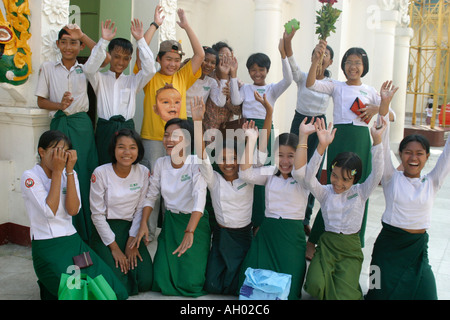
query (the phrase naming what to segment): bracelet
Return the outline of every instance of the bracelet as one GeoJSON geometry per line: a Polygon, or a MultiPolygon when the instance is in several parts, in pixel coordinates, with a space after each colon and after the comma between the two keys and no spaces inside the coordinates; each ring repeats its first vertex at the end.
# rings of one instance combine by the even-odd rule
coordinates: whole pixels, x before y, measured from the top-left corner
{"type": "Polygon", "coordinates": [[[72,172],[66,172],[65,174],[66,176],[73,175],[74,175],[74,174],[73,170],[72,172]]]}
{"type": "Polygon", "coordinates": [[[185,230],[184,233],[192,233],[193,235],[194,231],[185,230]]]}
{"type": "Polygon", "coordinates": [[[157,30],[159,27],[159,25],[157,23],[153,22],[149,25],[154,25],[156,28],[157,30]]]}
{"type": "Polygon", "coordinates": [[[297,149],[301,148],[308,149],[308,148],[307,144],[299,144],[297,147],[297,149]]]}

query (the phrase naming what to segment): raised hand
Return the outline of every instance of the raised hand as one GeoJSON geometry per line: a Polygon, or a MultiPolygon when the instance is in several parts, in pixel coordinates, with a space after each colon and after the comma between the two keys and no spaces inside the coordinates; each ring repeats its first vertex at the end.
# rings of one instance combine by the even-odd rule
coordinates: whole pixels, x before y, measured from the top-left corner
{"type": "MultiPolygon", "coordinates": [[[[308,136],[313,133],[316,132],[316,127],[314,122],[314,118],[313,116],[310,122],[311,123],[307,123],[307,118],[304,118],[299,128],[299,132],[301,136],[308,136]]],[[[316,120],[319,121],[319,120],[320,119],[316,120]]]]}
{"type": "Polygon", "coordinates": [[[155,9],[154,20],[155,23],[159,26],[161,26],[165,19],[165,16],[163,14],[163,9],[161,5],[157,5],[155,9]]]}
{"type": "Polygon", "coordinates": [[[180,21],[177,21],[177,24],[183,29],[185,29],[190,26],[189,25],[185,14],[184,10],[180,8],[180,9],[177,10],[178,18],[179,16],[180,21]]]}
{"type": "Polygon", "coordinates": [[[110,41],[115,37],[117,30],[117,26],[115,29],[114,27],[115,25],[116,24],[109,19],[104,22],[102,20],[101,27],[102,38],[108,41],[110,41]]]}
{"type": "Polygon", "coordinates": [[[83,36],[84,34],[81,29],[77,24],[67,24],[63,29],[68,32],[71,38],[75,40],[80,40],[83,36]]]}
{"type": "Polygon", "coordinates": [[[191,112],[193,121],[202,121],[205,111],[206,107],[202,97],[195,96],[190,102],[191,108],[191,112]]]}
{"type": "Polygon", "coordinates": [[[387,123],[384,117],[379,117],[380,122],[379,123],[375,122],[371,128],[370,131],[371,135],[373,139],[373,145],[376,145],[382,142],[382,136],[387,127],[387,123]]]}
{"type": "Polygon", "coordinates": [[[381,99],[387,103],[390,103],[393,97],[399,88],[394,86],[392,83],[392,81],[385,81],[382,85],[380,92],[381,99]]]}
{"type": "Polygon", "coordinates": [[[315,123],[316,131],[319,141],[319,143],[322,147],[326,148],[327,147],[331,144],[334,139],[336,130],[338,129],[334,128],[333,129],[332,123],[329,124],[328,129],[327,129],[325,125],[325,121],[322,117],[322,119],[318,119],[315,123]]]}
{"type": "Polygon", "coordinates": [[[316,45],[312,59],[313,64],[314,63],[318,63],[325,52],[326,51],[327,43],[325,40],[320,40],[318,45],[316,45]]]}
{"type": "Polygon", "coordinates": [[[258,139],[259,133],[254,121],[252,119],[251,121],[247,121],[243,124],[242,128],[244,131],[246,137],[255,141],[258,139]]]}
{"type": "Polygon", "coordinates": [[[263,98],[256,90],[254,93],[255,100],[259,102],[263,105],[266,110],[266,112],[272,113],[273,112],[273,108],[269,101],[268,101],[265,93],[263,96],[263,98]]]}
{"type": "Polygon", "coordinates": [[[131,33],[136,40],[137,41],[144,37],[144,32],[143,23],[138,19],[133,19],[135,20],[131,21],[131,33]]]}

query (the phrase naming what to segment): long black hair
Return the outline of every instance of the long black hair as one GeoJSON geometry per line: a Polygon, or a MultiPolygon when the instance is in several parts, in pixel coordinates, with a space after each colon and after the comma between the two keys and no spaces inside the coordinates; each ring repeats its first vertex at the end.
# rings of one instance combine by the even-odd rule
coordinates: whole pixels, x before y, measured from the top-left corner
{"type": "Polygon", "coordinates": [[[135,141],[138,148],[138,154],[137,159],[132,163],[135,164],[139,163],[143,159],[144,155],[144,148],[140,135],[135,131],[131,129],[127,128],[122,128],[114,134],[113,134],[108,150],[111,160],[113,164],[117,163],[117,160],[115,156],[115,149],[119,138],[124,136],[132,139],[135,141]]]}
{"type": "Polygon", "coordinates": [[[64,141],[65,145],[67,145],[68,149],[72,149],[72,144],[70,140],[65,134],[60,131],[56,130],[48,130],[41,135],[39,140],[38,143],[38,151],[40,147],[41,148],[45,150],[46,149],[50,147],[50,148],[56,146],[60,141],[64,141]]]}

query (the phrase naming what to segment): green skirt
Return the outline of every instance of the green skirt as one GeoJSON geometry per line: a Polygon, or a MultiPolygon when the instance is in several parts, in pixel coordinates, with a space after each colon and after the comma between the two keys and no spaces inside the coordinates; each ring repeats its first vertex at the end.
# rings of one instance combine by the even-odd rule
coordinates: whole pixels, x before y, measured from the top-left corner
{"type": "Polygon", "coordinates": [[[176,254],[172,254],[178,247],[181,243],[191,215],[189,214],[176,214],[166,210],[162,227],[158,240],[157,250],[154,259],[154,278],[152,291],[160,291],[163,295],[198,297],[207,294],[204,289],[206,266],[210,248],[211,236],[208,214],[206,210],[200,219],[194,234],[194,241],[192,246],[180,257],[176,254]]]}
{"type": "Polygon", "coordinates": [[[81,199],[81,208],[78,214],[72,218],[73,224],[81,238],[87,243],[90,243],[91,234],[94,228],[92,223],[89,198],[90,188],[90,182],[91,176],[94,170],[98,165],[97,152],[94,137],[94,133],[92,123],[86,112],[80,112],[73,115],[67,116],[59,110],[55,115],[51,122],[50,127],[51,130],[58,130],[65,134],[71,141],[74,149],[77,151],[77,161],[74,168],[77,173],[79,182],[81,199]]]}
{"type": "Polygon", "coordinates": [[[251,244],[252,238],[252,225],[238,229],[223,228],[216,225],[213,230],[213,236],[211,250],[208,259],[206,273],[205,290],[210,293],[221,294],[238,295],[238,284],[240,268],[251,244]]]}
{"type": "MultiPolygon", "coordinates": [[[[264,220],[265,208],[265,186],[255,185],[254,188],[254,194],[252,210],[252,223],[255,228],[259,227],[264,220]]],[[[273,124],[267,147],[268,155],[268,161],[272,156],[271,151],[272,147],[272,143],[273,133],[272,135],[273,128],[273,124]]],[[[261,130],[264,124],[264,119],[248,119],[248,121],[253,120],[258,129],[261,130]]],[[[273,158],[270,163],[274,163],[273,158]]],[[[259,138],[258,141],[259,143],[259,138]]]]}
{"type": "MultiPolygon", "coordinates": [[[[142,241],[139,247],[139,252],[143,260],[142,262],[138,257],[137,260],[137,267],[134,269],[130,269],[126,275],[120,270],[120,266],[116,268],[115,261],[109,248],[110,247],[105,246],[96,230],[93,232],[91,248],[96,251],[96,252],[111,269],[117,277],[127,289],[128,295],[135,295],[141,292],[151,291],[153,279],[153,267],[151,257],[145,245],[142,241]]],[[[121,250],[125,255],[126,244],[129,237],[129,232],[131,225],[131,221],[119,220],[107,220],[108,224],[115,235],[115,240],[121,250]]]]}
{"type": "Polygon", "coordinates": [[[374,273],[371,277],[370,289],[365,297],[368,300],[438,300],[437,294],[436,283],[433,272],[428,260],[428,241],[429,237],[428,233],[420,234],[412,234],[399,228],[383,223],[383,227],[374,245],[372,256],[371,266],[377,266],[374,273]],[[379,271],[378,276],[375,271],[379,271]]]}
{"type": "MultiPolygon", "coordinates": [[[[369,175],[372,169],[371,158],[371,141],[369,129],[366,127],[349,124],[342,124],[340,125],[334,125],[337,129],[335,137],[328,149],[327,162],[327,184],[330,184],[330,179],[332,162],[339,153],[344,152],[355,152],[361,159],[363,168],[361,178],[358,183],[364,182],[369,175]]],[[[317,244],[321,235],[325,232],[325,228],[321,210],[319,210],[314,222],[308,241],[317,244]]],[[[361,245],[363,248],[365,243],[364,239],[369,200],[367,200],[360,232],[359,232],[361,245]]]]}
{"type": "Polygon", "coordinates": [[[240,270],[239,285],[240,289],[245,279],[245,272],[248,267],[255,269],[265,269],[292,275],[290,292],[288,298],[290,300],[297,300],[301,298],[301,291],[306,271],[306,263],[305,259],[306,247],[306,242],[303,223],[303,220],[277,219],[266,217],[263,222],[252,243],[240,270]]]}
{"type": "Polygon", "coordinates": [[[316,252],[309,266],[304,287],[306,292],[315,298],[322,300],[361,300],[363,297],[359,282],[362,264],[364,259],[358,234],[347,235],[328,232],[324,232],[320,238],[316,252]]]}
{"type": "Polygon", "coordinates": [[[41,294],[41,299],[45,300],[50,299],[54,300],[58,298],[58,291],[60,283],[61,275],[65,273],[73,274],[73,270],[68,272],[68,267],[73,266],[73,257],[89,251],[93,262],[92,266],[86,268],[80,269],[81,273],[86,274],[92,278],[102,275],[114,291],[118,300],[124,300],[128,298],[128,294],[126,289],[109,267],[90,247],[85,244],[77,233],[73,235],[45,240],[32,240],[32,256],[34,269],[37,276],[41,294]]]}
{"type": "Polygon", "coordinates": [[[99,166],[108,163],[112,162],[111,158],[108,151],[113,135],[122,128],[126,128],[130,129],[135,130],[135,125],[133,119],[125,121],[124,117],[120,115],[114,116],[107,120],[98,117],[96,130],[95,135],[95,141],[97,149],[99,166]]]}

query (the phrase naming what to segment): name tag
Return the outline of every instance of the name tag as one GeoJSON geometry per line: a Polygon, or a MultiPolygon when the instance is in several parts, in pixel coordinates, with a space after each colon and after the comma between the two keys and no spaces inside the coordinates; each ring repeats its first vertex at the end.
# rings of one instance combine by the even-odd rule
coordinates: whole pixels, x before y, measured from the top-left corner
{"type": "Polygon", "coordinates": [[[257,92],[261,95],[263,95],[264,94],[266,90],[264,89],[256,89],[257,92]]]}
{"type": "Polygon", "coordinates": [[[135,184],[130,184],[130,191],[139,190],[141,187],[137,184],[139,183],[133,183],[135,184]]]}
{"type": "Polygon", "coordinates": [[[182,174],[181,181],[182,182],[183,182],[191,179],[190,175],[186,174],[184,174],[183,176],[182,174]]]}
{"type": "Polygon", "coordinates": [[[67,190],[65,186],[62,190],[62,193],[65,194],[67,193],[67,190]]]}
{"type": "Polygon", "coordinates": [[[359,195],[356,193],[347,197],[347,200],[350,200],[357,197],[359,195]]]}
{"type": "Polygon", "coordinates": [[[367,92],[360,90],[360,92],[363,96],[367,96],[369,94],[367,92]]]}
{"type": "Polygon", "coordinates": [[[203,86],[204,91],[209,91],[211,88],[207,86],[203,86]]]}
{"type": "Polygon", "coordinates": [[[247,183],[245,183],[237,187],[237,190],[239,190],[245,187],[246,185],[247,187],[247,183]]]}

